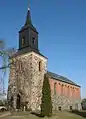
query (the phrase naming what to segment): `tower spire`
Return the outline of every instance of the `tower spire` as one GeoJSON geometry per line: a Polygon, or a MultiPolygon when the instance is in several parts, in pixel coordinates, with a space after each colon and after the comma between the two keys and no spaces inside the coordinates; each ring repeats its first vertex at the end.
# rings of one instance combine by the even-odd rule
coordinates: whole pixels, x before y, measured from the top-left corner
{"type": "Polygon", "coordinates": [[[28,10],[27,14],[26,21],[25,25],[32,24],[30,12],[30,0],[28,0],[28,10]]]}

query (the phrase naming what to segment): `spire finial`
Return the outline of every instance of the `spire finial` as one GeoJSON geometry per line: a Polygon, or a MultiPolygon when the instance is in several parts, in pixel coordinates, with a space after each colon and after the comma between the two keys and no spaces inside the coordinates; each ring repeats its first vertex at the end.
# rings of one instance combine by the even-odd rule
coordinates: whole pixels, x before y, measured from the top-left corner
{"type": "Polygon", "coordinates": [[[30,0],[28,0],[28,10],[27,14],[26,21],[25,25],[32,24],[31,20],[30,9],[30,0]]]}
{"type": "Polygon", "coordinates": [[[28,11],[30,11],[30,0],[28,0],[28,11]]]}

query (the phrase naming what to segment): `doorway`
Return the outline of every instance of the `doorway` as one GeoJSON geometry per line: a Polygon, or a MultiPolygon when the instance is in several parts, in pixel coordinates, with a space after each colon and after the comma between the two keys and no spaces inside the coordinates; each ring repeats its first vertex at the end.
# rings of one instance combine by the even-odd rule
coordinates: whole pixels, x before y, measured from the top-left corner
{"type": "Polygon", "coordinates": [[[21,98],[19,94],[17,96],[17,103],[16,108],[19,109],[20,109],[20,102],[21,98]]]}
{"type": "Polygon", "coordinates": [[[72,110],[72,106],[70,106],[70,110],[72,110]]]}

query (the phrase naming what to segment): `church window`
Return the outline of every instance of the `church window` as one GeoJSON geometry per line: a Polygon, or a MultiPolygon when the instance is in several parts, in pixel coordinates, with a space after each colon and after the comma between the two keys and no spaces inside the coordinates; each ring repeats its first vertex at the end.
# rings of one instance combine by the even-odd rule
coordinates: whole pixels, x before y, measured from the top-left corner
{"type": "Polygon", "coordinates": [[[42,71],[42,62],[40,60],[39,65],[39,71],[42,71]]]}
{"type": "Polygon", "coordinates": [[[56,87],[57,83],[55,81],[54,86],[54,93],[56,96],[56,87]]]}
{"type": "Polygon", "coordinates": [[[63,96],[63,87],[64,85],[62,83],[61,88],[61,93],[63,96]]]}
{"type": "Polygon", "coordinates": [[[70,87],[68,85],[67,90],[67,95],[69,98],[70,91],[70,87]]]}
{"type": "Polygon", "coordinates": [[[36,37],[32,37],[32,42],[34,45],[36,41],[35,38],[36,37]]]}
{"type": "Polygon", "coordinates": [[[13,102],[13,96],[11,96],[11,102],[13,102]]]}
{"type": "Polygon", "coordinates": [[[10,102],[9,102],[11,107],[13,107],[13,96],[11,96],[10,102]]]}
{"type": "Polygon", "coordinates": [[[26,44],[25,43],[25,37],[23,37],[22,40],[22,45],[26,44]]]}

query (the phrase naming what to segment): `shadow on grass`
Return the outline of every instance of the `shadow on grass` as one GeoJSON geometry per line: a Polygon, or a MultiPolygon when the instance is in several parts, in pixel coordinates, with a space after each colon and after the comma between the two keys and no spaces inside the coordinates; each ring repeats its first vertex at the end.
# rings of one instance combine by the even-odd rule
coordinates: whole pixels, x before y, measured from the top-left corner
{"type": "Polygon", "coordinates": [[[16,111],[10,113],[12,114],[10,115],[15,116],[22,116],[29,115],[31,113],[27,111],[25,112],[21,111],[15,112],[16,111]]]}
{"type": "Polygon", "coordinates": [[[69,112],[76,114],[85,118],[86,118],[86,111],[83,111],[73,110],[69,112]]]}
{"type": "Polygon", "coordinates": [[[43,118],[44,116],[39,113],[31,112],[31,114],[32,114],[39,117],[43,118]]]}

